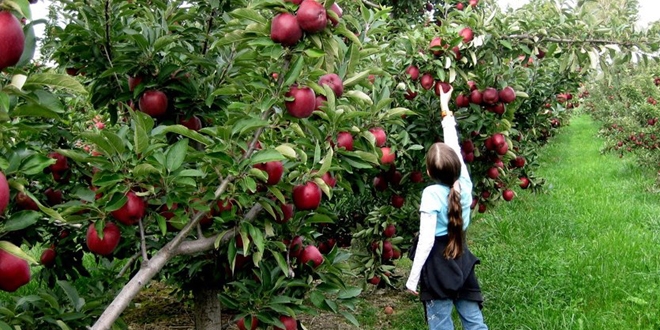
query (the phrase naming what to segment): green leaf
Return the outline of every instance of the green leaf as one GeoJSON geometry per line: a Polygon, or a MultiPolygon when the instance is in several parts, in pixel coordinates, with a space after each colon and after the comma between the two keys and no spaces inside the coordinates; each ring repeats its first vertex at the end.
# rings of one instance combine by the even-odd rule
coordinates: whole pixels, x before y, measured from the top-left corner
{"type": "Polygon", "coordinates": [[[312,224],[313,223],[334,223],[334,221],[328,216],[323,214],[317,213],[315,213],[311,218],[306,220],[306,223],[312,224]]]}
{"type": "Polygon", "coordinates": [[[243,134],[248,131],[263,127],[267,127],[269,125],[269,121],[256,118],[248,118],[240,120],[233,125],[232,130],[232,135],[235,135],[236,133],[243,134]]]}
{"type": "Polygon", "coordinates": [[[29,103],[17,107],[12,111],[10,112],[10,116],[17,117],[31,117],[48,118],[52,119],[61,120],[60,115],[54,111],[46,107],[39,104],[29,103]]]}
{"type": "Polygon", "coordinates": [[[169,171],[173,172],[179,169],[182,165],[185,159],[188,147],[189,139],[182,139],[169,148],[166,153],[166,166],[169,171]]]}
{"type": "Polygon", "coordinates": [[[7,6],[15,10],[28,19],[31,19],[31,15],[30,4],[28,1],[24,0],[4,0],[3,5],[7,6]]]}
{"type": "Polygon", "coordinates": [[[288,86],[294,83],[298,78],[302,70],[304,63],[304,58],[303,56],[299,56],[297,60],[294,64],[292,68],[287,72],[284,78],[284,86],[288,86]]]}
{"type": "Polygon", "coordinates": [[[362,290],[361,288],[357,287],[350,287],[345,289],[344,289],[339,292],[337,298],[340,299],[347,299],[354,298],[361,294],[362,290]]]}
{"type": "Polygon", "coordinates": [[[327,307],[325,303],[325,297],[321,292],[317,291],[312,291],[309,296],[312,303],[312,304],[318,308],[323,309],[327,309],[327,307]]]}
{"type": "Polygon", "coordinates": [[[278,152],[279,152],[284,156],[290,159],[296,159],[297,155],[296,151],[288,144],[283,144],[275,148],[278,152]]]}
{"type": "Polygon", "coordinates": [[[499,40],[500,44],[501,44],[505,47],[510,50],[512,50],[512,45],[509,41],[505,40],[499,40]]]}
{"type": "Polygon", "coordinates": [[[134,133],[134,148],[136,155],[142,154],[150,146],[148,133],[152,131],[154,124],[154,120],[149,116],[141,112],[135,112],[131,111],[131,115],[133,119],[134,133]]]}
{"type": "Polygon", "coordinates": [[[257,23],[265,25],[269,23],[266,20],[263,15],[262,15],[258,12],[254,10],[246,8],[240,8],[230,12],[229,15],[235,18],[239,18],[246,19],[253,21],[257,23]]]}
{"type": "Polygon", "coordinates": [[[29,227],[36,223],[41,217],[41,213],[29,210],[25,211],[22,211],[12,214],[10,219],[5,223],[4,228],[5,231],[10,232],[24,229],[29,227]]]}
{"type": "Polygon", "coordinates": [[[103,153],[107,156],[114,156],[117,149],[110,144],[101,134],[93,132],[85,131],[81,135],[84,139],[92,143],[103,153]]]}
{"type": "Polygon", "coordinates": [[[46,86],[56,89],[66,89],[76,94],[86,95],[87,91],[79,81],[72,77],[64,74],[44,73],[37,73],[29,76],[24,85],[23,89],[40,89],[46,86]]]}
{"type": "Polygon", "coordinates": [[[318,175],[321,176],[325,174],[330,168],[332,164],[333,153],[334,155],[333,149],[329,149],[327,154],[326,155],[321,161],[321,167],[319,170],[318,175]]]}
{"type": "Polygon", "coordinates": [[[57,283],[59,287],[63,290],[71,303],[74,307],[78,313],[85,304],[85,299],[80,298],[79,294],[77,291],[68,281],[58,280],[57,283]]]}
{"type": "Polygon", "coordinates": [[[33,154],[24,159],[19,168],[20,173],[30,176],[35,175],[42,173],[45,168],[54,163],[54,159],[52,159],[44,155],[40,154],[33,154]]]}
{"type": "Polygon", "coordinates": [[[17,246],[10,242],[4,241],[0,241],[0,250],[3,250],[15,256],[25,260],[32,264],[37,264],[37,261],[29,255],[27,254],[23,251],[17,246]]]}
{"type": "Polygon", "coordinates": [[[205,145],[209,145],[213,143],[213,141],[207,137],[195,131],[193,131],[182,125],[176,125],[164,126],[160,126],[152,130],[152,136],[162,135],[168,133],[175,133],[187,137],[200,143],[205,145]]]}
{"type": "Polygon", "coordinates": [[[134,176],[139,177],[147,177],[151,174],[159,174],[160,172],[157,168],[150,164],[138,164],[132,171],[134,176]]]}
{"type": "Polygon", "coordinates": [[[121,154],[125,152],[125,145],[123,140],[117,135],[107,130],[103,130],[102,132],[101,130],[101,135],[107,140],[114,150],[115,154],[121,154]]]}
{"type": "Polygon", "coordinates": [[[65,330],[72,330],[61,320],[57,320],[56,323],[60,328],[60,329],[65,330]]]}
{"type": "Polygon", "coordinates": [[[289,269],[285,259],[284,258],[282,254],[276,251],[274,251],[270,250],[275,259],[283,274],[287,277],[289,277],[289,269]]]}
{"type": "Polygon", "coordinates": [[[272,161],[278,161],[286,159],[280,152],[274,149],[266,149],[253,154],[250,160],[250,165],[258,164],[267,162],[272,161]]]}
{"type": "Polygon", "coordinates": [[[356,74],[345,80],[343,82],[344,87],[351,87],[359,83],[368,77],[370,73],[370,70],[366,70],[356,74]]]}
{"type": "Polygon", "coordinates": [[[341,314],[350,322],[357,327],[360,327],[360,325],[354,315],[346,311],[340,311],[340,315],[341,314]]]}
{"type": "Polygon", "coordinates": [[[6,323],[2,321],[0,321],[0,330],[15,330],[11,327],[6,323]]]}

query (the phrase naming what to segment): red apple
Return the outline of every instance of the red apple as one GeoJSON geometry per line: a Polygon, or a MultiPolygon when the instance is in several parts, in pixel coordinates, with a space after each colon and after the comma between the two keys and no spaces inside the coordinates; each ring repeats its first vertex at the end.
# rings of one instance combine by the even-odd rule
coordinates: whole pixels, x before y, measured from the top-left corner
{"type": "Polygon", "coordinates": [[[291,242],[287,244],[289,251],[289,255],[294,258],[299,258],[304,248],[303,242],[303,238],[300,236],[295,236],[291,241],[291,242]]]}
{"type": "Polygon", "coordinates": [[[305,86],[299,87],[296,85],[292,85],[289,90],[284,96],[288,98],[292,97],[294,100],[290,101],[284,101],[288,112],[292,116],[298,118],[305,118],[310,117],[316,107],[316,96],[314,91],[310,88],[305,86]]]}
{"type": "Polygon", "coordinates": [[[264,163],[256,164],[253,167],[261,170],[266,172],[268,178],[266,182],[267,185],[275,185],[279,183],[282,177],[284,170],[283,163],[280,161],[272,161],[264,163]]]}
{"type": "Polygon", "coordinates": [[[293,210],[294,205],[290,204],[281,204],[280,207],[282,214],[283,215],[281,215],[277,213],[276,214],[275,222],[282,224],[286,223],[293,217],[294,209],[293,210]]]}
{"type": "Polygon", "coordinates": [[[127,201],[122,207],[116,210],[111,212],[111,215],[121,223],[125,225],[134,225],[138,224],[139,220],[143,218],[145,214],[146,208],[146,204],[144,200],[136,195],[134,192],[130,191],[126,193],[127,201]]]}
{"type": "Polygon", "coordinates": [[[413,171],[410,176],[411,181],[414,183],[419,183],[423,182],[423,175],[421,171],[413,171]]]}
{"type": "Polygon", "coordinates": [[[381,149],[382,155],[380,159],[380,163],[384,165],[386,164],[390,164],[394,163],[396,154],[392,151],[390,147],[381,147],[381,149]]]}
{"type": "Polygon", "coordinates": [[[316,246],[313,245],[309,245],[304,248],[299,258],[302,264],[306,264],[311,261],[313,264],[313,268],[317,268],[322,264],[324,259],[323,256],[316,246]]]}
{"type": "Polygon", "coordinates": [[[374,135],[375,139],[375,145],[378,147],[382,147],[386,144],[387,138],[387,136],[383,128],[379,127],[375,127],[368,130],[374,135]]]}
{"type": "Polygon", "coordinates": [[[56,252],[54,247],[52,247],[45,249],[42,253],[40,259],[40,263],[46,267],[47,268],[51,268],[54,266],[55,262],[56,252]]]}
{"type": "Polygon", "coordinates": [[[25,44],[25,36],[20,22],[10,11],[2,10],[0,13],[0,71],[8,67],[16,65],[20,59],[23,53],[25,44]]]}
{"type": "Polygon", "coordinates": [[[333,177],[332,176],[330,172],[326,172],[321,178],[329,187],[334,188],[336,185],[337,180],[333,177]]]}
{"type": "Polygon", "coordinates": [[[506,110],[506,109],[503,103],[499,102],[495,104],[488,107],[488,111],[490,111],[494,113],[499,115],[503,115],[506,110]]]}
{"type": "Polygon", "coordinates": [[[485,213],[487,209],[487,208],[486,204],[480,203],[478,208],[478,212],[481,213],[485,213]]]}
{"type": "Polygon", "coordinates": [[[391,197],[391,205],[395,207],[396,208],[402,208],[405,202],[405,198],[403,196],[397,195],[396,194],[391,197]]]}
{"type": "Polygon", "coordinates": [[[435,81],[433,77],[430,73],[424,73],[426,74],[422,75],[420,82],[422,87],[426,90],[427,90],[431,89],[434,85],[435,81]]]}
{"type": "Polygon", "coordinates": [[[488,177],[492,179],[497,179],[499,176],[499,171],[497,167],[492,167],[488,169],[486,174],[487,174],[488,177]]]}
{"type": "Polygon", "coordinates": [[[29,282],[31,277],[29,265],[27,261],[16,256],[6,251],[0,249],[0,290],[8,292],[14,292],[29,282]]]}
{"type": "Polygon", "coordinates": [[[460,108],[468,107],[470,102],[469,98],[461,93],[461,94],[458,95],[456,99],[456,106],[460,108]]]}
{"type": "MultiPolygon", "coordinates": [[[[298,328],[296,319],[293,318],[289,316],[283,315],[279,316],[279,320],[283,323],[284,327],[285,328],[281,328],[276,326],[275,325],[274,330],[297,330],[298,328]]],[[[308,1],[310,0],[305,0],[308,1]]]]}
{"type": "Polygon", "coordinates": [[[457,61],[461,59],[462,57],[459,46],[455,46],[453,47],[452,48],[452,52],[453,52],[455,57],[457,61]]]}
{"type": "Polygon", "coordinates": [[[199,131],[202,127],[202,122],[200,118],[194,115],[188,118],[181,118],[179,122],[179,124],[180,124],[186,127],[191,130],[195,131],[199,131]]]}
{"type": "Polygon", "coordinates": [[[379,191],[385,191],[388,187],[388,183],[386,179],[381,175],[379,175],[374,178],[373,183],[374,187],[379,191]]]}
{"type": "Polygon", "coordinates": [[[163,115],[167,112],[168,104],[168,100],[166,95],[162,91],[154,90],[149,90],[144,92],[139,101],[139,110],[153,117],[158,117],[163,115]]]}
{"type": "Polygon", "coordinates": [[[498,92],[495,88],[489,87],[482,92],[482,97],[483,103],[487,104],[492,105],[498,102],[499,100],[499,96],[498,92]]]}
{"type": "Polygon", "coordinates": [[[410,89],[409,88],[404,96],[407,100],[411,100],[415,98],[417,96],[417,92],[415,92],[410,89]]]}
{"type": "Polygon", "coordinates": [[[467,27],[466,27],[461,30],[460,30],[459,34],[462,38],[463,36],[463,41],[464,43],[468,43],[473,40],[474,36],[474,34],[471,28],[467,27]]]}
{"type": "Polygon", "coordinates": [[[326,74],[320,77],[318,84],[321,86],[328,85],[334,93],[337,98],[343,95],[344,88],[343,83],[341,79],[338,75],[334,73],[329,73],[331,74],[326,74]]]}
{"type": "Polygon", "coordinates": [[[303,185],[298,185],[294,187],[292,192],[294,204],[297,210],[313,210],[317,209],[320,204],[322,191],[314,181],[310,181],[303,185]]]}
{"type": "Polygon", "coordinates": [[[504,143],[503,145],[497,146],[495,150],[497,154],[501,155],[505,155],[508,151],[508,144],[504,143]]]}
{"type": "Polygon", "coordinates": [[[476,82],[472,81],[468,81],[467,84],[471,93],[472,91],[477,90],[477,86],[476,82]]]}
{"type": "Polygon", "coordinates": [[[61,172],[65,171],[69,169],[68,163],[66,157],[56,152],[49,152],[48,157],[56,160],[57,161],[53,164],[49,166],[49,167],[52,172],[61,172]]]}
{"type": "Polygon", "coordinates": [[[19,192],[15,197],[15,202],[17,207],[22,210],[29,210],[38,211],[39,209],[38,204],[26,194],[22,192],[19,192]]]}
{"type": "Polygon", "coordinates": [[[505,201],[511,201],[514,197],[514,192],[511,190],[507,189],[502,192],[502,196],[505,201]]]}
{"type": "Polygon", "coordinates": [[[9,202],[10,197],[9,186],[6,178],[4,174],[5,173],[0,172],[0,214],[1,216],[4,212],[9,202]]]}
{"type": "Polygon", "coordinates": [[[483,101],[482,93],[478,90],[474,89],[470,94],[469,98],[471,103],[479,105],[481,105],[483,101]]]}
{"type": "MultiPolygon", "coordinates": [[[[250,330],[254,330],[257,329],[259,323],[257,317],[253,315],[249,318],[251,319],[250,325],[251,323],[250,330]]],[[[247,330],[245,323],[245,318],[240,318],[236,323],[237,326],[239,330],[247,330]]]]}
{"type": "Polygon", "coordinates": [[[464,8],[464,4],[462,3],[457,3],[459,4],[455,4],[457,5],[455,6],[457,10],[462,11],[464,8]]]}
{"type": "Polygon", "coordinates": [[[530,184],[530,180],[526,177],[521,177],[520,180],[520,186],[522,189],[526,189],[528,188],[530,184]]]}
{"type": "Polygon", "coordinates": [[[420,73],[418,67],[414,65],[410,65],[406,70],[405,73],[409,76],[412,81],[415,81],[419,79],[419,75],[420,73]]]}
{"type": "MultiPolygon", "coordinates": [[[[447,48],[447,44],[443,45],[442,38],[438,37],[434,37],[430,43],[429,46],[430,49],[441,47],[445,49],[447,48]]],[[[439,50],[432,50],[433,54],[436,56],[441,56],[444,52],[445,51],[441,49],[439,50]]]]}
{"type": "MultiPolygon", "coordinates": [[[[331,5],[330,10],[337,14],[338,18],[340,18],[341,19],[343,15],[343,10],[336,2],[331,5]]],[[[328,18],[332,23],[335,28],[338,25],[339,21],[340,20],[335,19],[329,15],[328,14],[328,18]]]]}
{"type": "Polygon", "coordinates": [[[131,75],[128,79],[128,83],[129,91],[133,92],[136,87],[142,82],[143,78],[144,77],[137,75],[139,76],[132,77],[131,75]]]}
{"type": "Polygon", "coordinates": [[[446,93],[451,89],[451,85],[449,83],[440,81],[437,81],[435,85],[435,94],[438,96],[442,95],[441,94],[441,89],[442,91],[442,92],[446,93]]]}
{"type": "Polygon", "coordinates": [[[379,284],[381,280],[380,277],[376,276],[375,276],[370,279],[369,278],[369,283],[374,285],[378,285],[379,284]]]}
{"type": "Polygon", "coordinates": [[[340,148],[344,148],[348,151],[352,151],[353,149],[353,142],[354,140],[352,134],[349,132],[339,132],[337,135],[337,147],[340,148]]]}
{"type": "Polygon", "coordinates": [[[499,133],[496,133],[491,136],[492,141],[493,145],[496,147],[506,144],[506,140],[503,134],[499,133]]]}
{"type": "Polygon", "coordinates": [[[319,3],[314,0],[304,0],[300,5],[297,12],[296,17],[301,29],[307,32],[312,33],[318,32],[324,29],[327,25],[327,14],[326,10],[323,5],[319,3]]]}
{"type": "Polygon", "coordinates": [[[504,103],[510,103],[514,101],[515,101],[516,97],[515,91],[509,86],[508,86],[503,89],[499,91],[499,99],[504,103]]]}
{"type": "Polygon", "coordinates": [[[62,203],[63,199],[63,194],[61,190],[55,190],[52,188],[48,188],[44,193],[46,196],[48,204],[51,206],[57,205],[62,203]]]}
{"type": "Polygon", "coordinates": [[[515,159],[511,160],[511,164],[513,167],[520,168],[524,167],[524,166],[526,162],[525,158],[522,156],[517,156],[515,159]]]}
{"type": "Polygon", "coordinates": [[[395,235],[396,231],[396,227],[394,224],[390,224],[384,229],[383,234],[383,236],[389,238],[393,237],[395,235]]]}
{"type": "Polygon", "coordinates": [[[271,23],[271,38],[274,42],[279,43],[285,46],[292,46],[298,43],[302,39],[303,33],[297,19],[293,14],[287,13],[281,13],[274,17],[271,23]]]}
{"type": "Polygon", "coordinates": [[[317,95],[316,97],[315,104],[315,108],[314,110],[322,111],[321,106],[327,101],[327,97],[323,95],[317,95]]]}
{"type": "Polygon", "coordinates": [[[119,228],[113,223],[106,223],[103,232],[103,238],[100,238],[93,224],[88,227],[86,238],[86,245],[90,251],[96,254],[106,256],[112,254],[120,241],[121,235],[119,228]]]}

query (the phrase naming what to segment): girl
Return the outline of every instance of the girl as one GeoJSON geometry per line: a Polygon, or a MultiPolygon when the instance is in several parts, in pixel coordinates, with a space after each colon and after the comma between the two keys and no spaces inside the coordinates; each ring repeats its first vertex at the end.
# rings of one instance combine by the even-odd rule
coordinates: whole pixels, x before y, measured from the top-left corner
{"type": "Polygon", "coordinates": [[[441,93],[442,120],[444,143],[434,143],[427,152],[426,158],[427,174],[436,183],[425,188],[422,194],[420,209],[420,222],[419,239],[415,249],[413,265],[406,286],[413,294],[418,295],[417,286],[420,282],[419,295],[425,307],[427,320],[430,330],[454,329],[451,315],[453,306],[455,306],[465,330],[477,330],[488,329],[484,322],[481,310],[483,299],[477,279],[474,273],[474,266],[480,261],[468,250],[465,233],[470,221],[472,194],[472,184],[467,168],[462,159],[453,113],[448,109],[448,102],[451,96],[452,89],[447,93],[441,93]]]}

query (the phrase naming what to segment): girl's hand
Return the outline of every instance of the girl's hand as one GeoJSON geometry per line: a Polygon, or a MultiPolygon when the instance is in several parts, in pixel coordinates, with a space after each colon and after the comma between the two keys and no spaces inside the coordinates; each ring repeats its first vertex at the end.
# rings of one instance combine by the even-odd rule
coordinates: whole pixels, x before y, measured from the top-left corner
{"type": "Polygon", "coordinates": [[[449,91],[445,93],[443,89],[441,88],[440,87],[441,111],[442,117],[443,117],[448,114],[451,114],[451,110],[450,112],[448,105],[451,99],[451,95],[453,91],[453,87],[450,86],[450,87],[449,91]]]}
{"type": "Polygon", "coordinates": [[[408,289],[406,291],[411,294],[416,295],[414,296],[418,296],[418,292],[408,289]]]}

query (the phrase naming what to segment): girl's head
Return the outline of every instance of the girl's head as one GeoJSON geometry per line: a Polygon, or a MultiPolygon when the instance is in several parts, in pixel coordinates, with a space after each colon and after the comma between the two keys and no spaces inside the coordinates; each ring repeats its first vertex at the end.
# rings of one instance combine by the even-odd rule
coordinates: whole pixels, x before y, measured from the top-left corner
{"type": "Polygon", "coordinates": [[[435,181],[444,185],[451,187],[459,177],[461,169],[461,163],[456,152],[444,143],[439,142],[433,144],[427,152],[426,159],[426,164],[428,175],[435,181]]]}
{"type": "Polygon", "coordinates": [[[428,175],[435,181],[446,186],[450,187],[448,199],[448,219],[449,221],[447,230],[449,238],[447,246],[444,252],[444,257],[450,259],[454,259],[462,255],[464,238],[461,198],[459,186],[455,184],[459,178],[462,164],[456,152],[450,147],[444,143],[436,143],[431,146],[427,153],[426,162],[428,175]]]}

